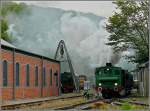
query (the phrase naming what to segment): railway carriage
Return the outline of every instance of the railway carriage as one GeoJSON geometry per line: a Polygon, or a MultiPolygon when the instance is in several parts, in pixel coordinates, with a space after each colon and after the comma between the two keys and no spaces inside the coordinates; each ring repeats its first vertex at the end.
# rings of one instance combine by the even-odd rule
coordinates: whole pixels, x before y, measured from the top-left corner
{"type": "Polygon", "coordinates": [[[106,66],[102,67],[100,67],[96,68],[95,73],[96,83],[96,87],[97,91],[101,91],[104,98],[107,98],[117,96],[124,96],[130,94],[131,88],[132,90],[133,82],[133,76],[126,71],[121,68],[122,67],[117,67],[111,65],[113,64],[109,63],[106,63],[106,66]]]}
{"type": "Polygon", "coordinates": [[[79,86],[80,90],[83,90],[84,88],[84,83],[87,79],[88,78],[84,75],[79,75],[79,86]]]}

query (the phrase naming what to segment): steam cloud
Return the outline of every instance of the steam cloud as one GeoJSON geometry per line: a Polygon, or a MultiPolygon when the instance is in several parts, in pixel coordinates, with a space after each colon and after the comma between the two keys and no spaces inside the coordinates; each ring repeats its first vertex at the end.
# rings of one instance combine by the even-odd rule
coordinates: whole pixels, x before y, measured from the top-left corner
{"type": "Polygon", "coordinates": [[[104,28],[106,20],[104,17],[93,15],[95,14],[89,13],[84,13],[72,11],[65,11],[61,9],[53,8],[44,8],[33,6],[27,6],[31,9],[29,14],[24,13],[18,16],[12,14],[7,17],[10,25],[8,26],[10,27],[8,31],[15,38],[13,42],[14,45],[24,50],[25,50],[40,54],[53,58],[59,41],[63,39],[65,42],[72,60],[75,72],[78,74],[85,74],[88,76],[94,76],[94,71],[95,67],[99,67],[100,66],[105,65],[106,62],[113,62],[114,64],[118,62],[120,58],[120,55],[117,56],[113,54],[111,47],[110,47],[104,44],[107,42],[107,38],[109,35],[104,28]]]}

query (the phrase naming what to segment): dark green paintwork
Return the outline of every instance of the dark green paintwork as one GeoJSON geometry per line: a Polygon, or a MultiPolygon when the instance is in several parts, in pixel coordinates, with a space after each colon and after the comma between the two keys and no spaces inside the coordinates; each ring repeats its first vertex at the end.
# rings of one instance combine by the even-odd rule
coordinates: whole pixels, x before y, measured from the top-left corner
{"type": "Polygon", "coordinates": [[[123,81],[122,80],[122,69],[120,67],[108,66],[104,66],[106,67],[102,67],[96,68],[95,74],[96,84],[97,88],[98,87],[100,82],[102,84],[101,87],[110,88],[114,88],[115,86],[114,84],[116,83],[118,84],[117,86],[120,85],[122,85],[123,81]]]}

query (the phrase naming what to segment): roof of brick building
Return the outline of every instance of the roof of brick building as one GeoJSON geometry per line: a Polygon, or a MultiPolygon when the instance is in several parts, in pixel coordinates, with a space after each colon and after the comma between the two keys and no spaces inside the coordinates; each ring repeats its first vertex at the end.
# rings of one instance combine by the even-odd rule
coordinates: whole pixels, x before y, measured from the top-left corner
{"type": "Polygon", "coordinates": [[[55,62],[59,62],[59,61],[45,56],[35,53],[23,50],[16,47],[10,43],[2,39],[0,39],[0,44],[5,47],[8,48],[15,49],[15,51],[17,51],[21,53],[26,53],[26,54],[38,57],[47,59],[55,62]]]}
{"type": "Polygon", "coordinates": [[[12,48],[17,48],[15,46],[6,41],[2,39],[0,41],[1,44],[12,48]]]}

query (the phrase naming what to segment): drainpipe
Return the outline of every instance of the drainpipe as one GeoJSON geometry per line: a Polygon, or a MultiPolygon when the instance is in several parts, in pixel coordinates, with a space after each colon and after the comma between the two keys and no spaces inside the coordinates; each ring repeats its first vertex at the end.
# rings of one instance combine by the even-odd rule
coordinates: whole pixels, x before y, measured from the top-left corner
{"type": "Polygon", "coordinates": [[[13,96],[12,97],[14,101],[15,98],[15,49],[13,49],[13,91],[12,92],[13,96]]]}
{"type": "MultiPolygon", "coordinates": [[[[2,93],[3,87],[3,79],[2,66],[2,55],[1,42],[1,38],[0,41],[0,105],[4,104],[3,103],[2,93]]],[[[0,109],[1,111],[1,106],[0,109]]]]}
{"type": "Polygon", "coordinates": [[[59,85],[59,95],[60,97],[62,92],[61,91],[61,66],[59,61],[59,75],[58,73],[59,77],[58,75],[59,79],[58,81],[59,83],[58,87],[59,85]]]}

